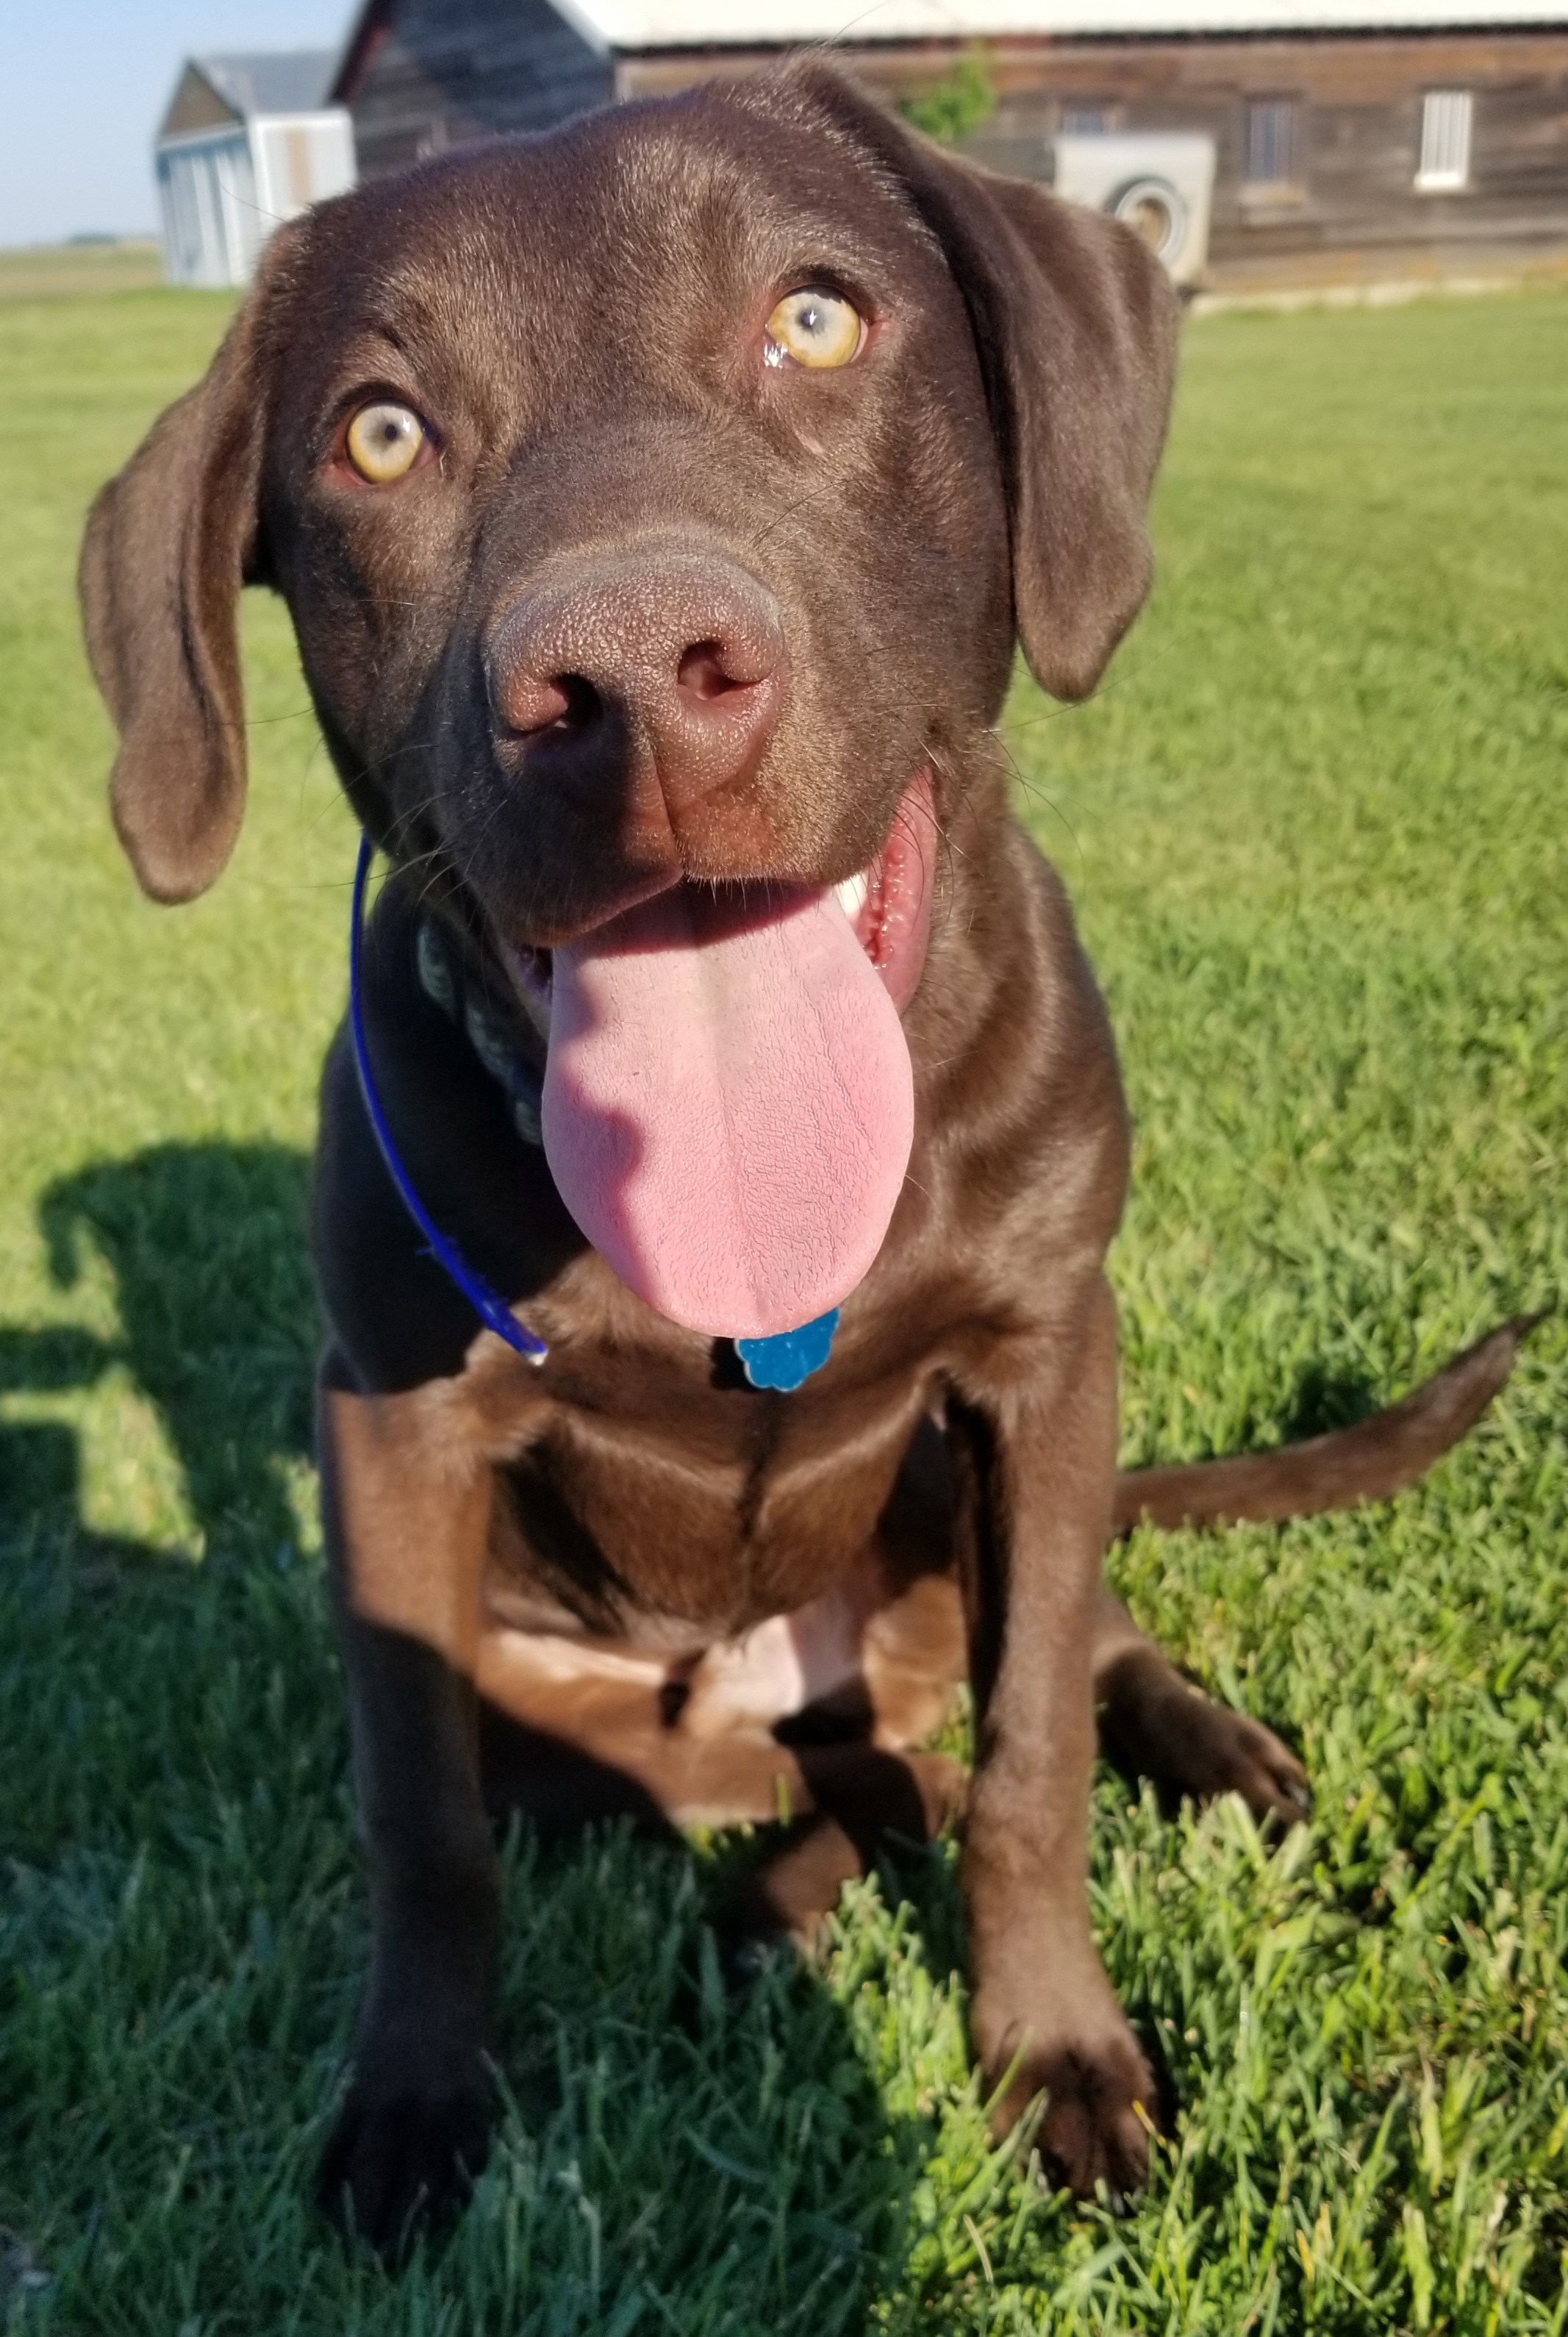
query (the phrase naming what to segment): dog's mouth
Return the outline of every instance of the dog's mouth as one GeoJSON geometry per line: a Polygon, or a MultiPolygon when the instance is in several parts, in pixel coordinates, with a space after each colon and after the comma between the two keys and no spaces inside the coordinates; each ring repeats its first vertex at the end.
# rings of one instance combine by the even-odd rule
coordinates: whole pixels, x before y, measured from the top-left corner
{"type": "MultiPolygon", "coordinates": [[[[863,870],[828,890],[844,913],[856,937],[902,1014],[913,996],[923,971],[933,904],[936,830],[930,772],[923,766],[903,796],[885,843],[863,870]]],[[[548,1044],[551,1030],[554,952],[549,948],[524,946],[502,940],[496,945],[514,991],[538,1036],[548,1044]]],[[[705,895],[743,917],[747,907],[797,897],[801,888],[739,884],[701,887],[705,895]]]]}
{"type": "Polygon", "coordinates": [[[584,1234],[633,1291],[671,1319],[710,1335],[765,1336],[796,1328],[838,1305],[863,1278],[879,1249],[902,1186],[913,1137],[913,1077],[899,1017],[918,984],[929,936],[936,859],[930,774],[924,768],[906,791],[883,847],[861,873],[834,887],[677,884],[553,951],[502,949],[517,996],[547,1044],[543,1113],[544,1149],[558,1188],[584,1234]]]}

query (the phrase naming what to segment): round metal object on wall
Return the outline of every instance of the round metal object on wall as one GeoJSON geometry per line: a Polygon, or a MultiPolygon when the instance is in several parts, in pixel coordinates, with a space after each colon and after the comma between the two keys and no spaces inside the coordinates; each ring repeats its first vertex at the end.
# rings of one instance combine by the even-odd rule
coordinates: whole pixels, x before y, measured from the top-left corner
{"type": "Polygon", "coordinates": [[[1131,182],[1118,192],[1108,208],[1136,232],[1159,259],[1169,265],[1181,250],[1187,229],[1187,207],[1176,189],[1166,181],[1146,177],[1131,182]]]}

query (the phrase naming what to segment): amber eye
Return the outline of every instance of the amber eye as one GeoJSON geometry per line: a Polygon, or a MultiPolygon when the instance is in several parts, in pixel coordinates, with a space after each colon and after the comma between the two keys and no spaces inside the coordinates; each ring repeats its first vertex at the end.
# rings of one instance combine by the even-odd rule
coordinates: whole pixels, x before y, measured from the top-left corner
{"type": "Polygon", "coordinates": [[[424,426],[413,411],[392,402],[377,402],[360,409],[350,421],[345,443],[348,459],[360,476],[371,484],[387,484],[401,479],[411,470],[426,438],[424,426]]]}
{"type": "Polygon", "coordinates": [[[776,305],[768,320],[765,355],[769,363],[778,365],[788,359],[809,368],[836,368],[847,365],[858,355],[865,333],[861,318],[849,301],[824,288],[808,287],[789,293],[776,305]]]}

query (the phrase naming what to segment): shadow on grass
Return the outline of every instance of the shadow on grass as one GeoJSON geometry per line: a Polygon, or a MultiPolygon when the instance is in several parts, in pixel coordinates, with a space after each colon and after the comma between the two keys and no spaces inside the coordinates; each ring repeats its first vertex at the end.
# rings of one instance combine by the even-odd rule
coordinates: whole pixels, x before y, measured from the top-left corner
{"type": "Polygon", "coordinates": [[[103,1259],[113,1279],[123,1335],[122,1359],[165,1425],[208,1550],[221,1550],[231,1541],[270,1552],[296,1533],[280,1465],[308,1458],[311,1437],[311,1387],[317,1329],[304,1234],[309,1165],[300,1153],[279,1145],[169,1145],[79,1173],[47,1190],[39,1210],[53,1278],[64,1289],[80,1280],[89,1245],[103,1259]]]}
{"type": "Polygon", "coordinates": [[[1367,1374],[1336,1369],[1313,1362],[1298,1374],[1289,1410],[1279,1425],[1279,1442],[1286,1443],[1298,1442],[1357,1423],[1376,1412],[1383,1400],[1367,1374]]]}
{"type": "MultiPolygon", "coordinates": [[[[342,2035],[361,1973],[360,1895],[348,1821],[346,1732],[318,1569],[300,1563],[289,1480],[309,1459],[316,1323],[305,1237],[309,1162],[283,1146],[167,1145],[62,1179],[43,1197],[39,1216],[54,1280],[66,1291],[106,1267],[118,1302],[119,1338],[72,1328],[0,1331],[0,1393],[72,1396],[120,1370],[156,1412],[178,1463],[207,1560],[195,1569],[84,1528],[77,1431],[68,1420],[0,1423],[0,1594],[8,1620],[5,1663],[36,1727],[0,1812],[17,1853],[43,1873],[82,1851],[153,1861],[144,1890],[175,1912],[200,1892],[238,1937],[269,1906],[286,1964],[291,1927],[319,1982],[279,2030],[260,2074],[264,2095],[221,2135],[238,2202],[256,2138],[297,2104],[299,2071],[342,2035]],[[282,1828],[306,1823],[326,1855],[309,1892],[289,1879],[282,1828]],[[279,1805],[251,1821],[259,1786],[279,1805]]],[[[716,2010],[710,1914],[756,1847],[732,1836],[705,1846],[642,1844],[601,1828],[573,1845],[531,1843],[508,1861],[515,1941],[505,1992],[500,2058],[541,2154],[567,2161],[542,2212],[565,2232],[583,2219],[569,2185],[588,2146],[576,2095],[608,2058],[637,2098],[645,2164],[619,2196],[608,2166],[599,2201],[606,2272],[645,2258],[650,2182],[685,2185],[681,2277],[748,2312],[759,2304],[762,2274],[736,2247],[747,2230],[768,2261],[788,2254],[791,2295],[817,2294],[812,2330],[853,2329],[907,2261],[907,2198],[930,2139],[924,2122],[890,2119],[838,2000],[806,1971],[775,1972],[716,2010]]],[[[931,1941],[957,1961],[957,1897],[934,1862],[909,1857],[894,1888],[911,1886],[931,1941]]],[[[122,2007],[127,2022],[157,2024],[156,1998],[122,2007]]],[[[141,2113],[133,2100],[109,2125],[133,2135],[141,2113]]]]}

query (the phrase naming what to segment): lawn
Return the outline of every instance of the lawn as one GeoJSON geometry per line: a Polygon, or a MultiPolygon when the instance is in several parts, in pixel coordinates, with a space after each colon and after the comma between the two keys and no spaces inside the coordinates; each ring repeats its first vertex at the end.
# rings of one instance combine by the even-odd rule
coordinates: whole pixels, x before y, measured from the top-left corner
{"type": "MultiPolygon", "coordinates": [[[[138,900],[101,807],[110,739],[75,642],[71,567],[89,493],[205,360],[224,313],[210,297],[134,290],[0,307],[0,765],[5,990],[0,1069],[0,2324],[85,2337],[491,2332],[1561,2332],[1568,2327],[1568,1332],[1549,1319],[1482,1428],[1418,1490],[1383,1509],[1281,1529],[1133,1540],[1112,1564],[1136,1610],[1205,1685],[1274,1721],[1303,1749],[1318,1793],[1314,1824],[1275,1844],[1230,1803],[1171,1822],[1103,1775],[1093,1828],[1096,1926],[1117,1988],[1168,2073],[1173,2114],[1147,2197],[1125,2218],[1061,2200],[988,2148],[963,2044],[964,1983],[951,1853],[933,1853],[849,1896],[824,1964],[725,1992],[704,1922],[725,1843],[670,1853],[609,1834],[566,1853],[513,1844],[501,2061],[509,2106],[497,2156],[456,2236],[396,2282],[339,2250],[306,2204],[367,1951],[340,1693],[325,1619],[308,1439],[312,1309],[300,1231],[318,1057],[341,1004],[350,836],[275,604],[248,611],[254,812],[218,894],[179,914],[138,900]]],[[[1306,1432],[1402,1391],[1495,1319],[1568,1295],[1568,296],[1286,318],[1233,314],[1194,324],[1158,517],[1160,590],[1096,704],[1063,713],[1022,684],[1008,717],[1024,807],[1068,878],[1111,1000],[1138,1121],[1135,1198],[1112,1263],[1123,1309],[1128,1456],[1196,1454],[1306,1432]]]]}
{"type": "Polygon", "coordinates": [[[163,262],[161,246],[150,239],[92,240],[66,244],[0,249],[0,304],[148,288],[163,281],[163,262]]]}

